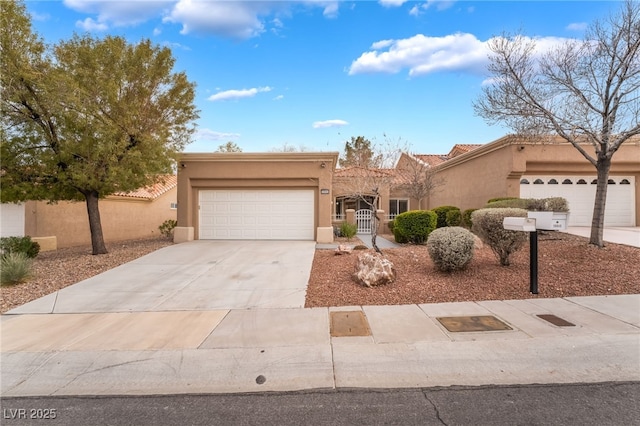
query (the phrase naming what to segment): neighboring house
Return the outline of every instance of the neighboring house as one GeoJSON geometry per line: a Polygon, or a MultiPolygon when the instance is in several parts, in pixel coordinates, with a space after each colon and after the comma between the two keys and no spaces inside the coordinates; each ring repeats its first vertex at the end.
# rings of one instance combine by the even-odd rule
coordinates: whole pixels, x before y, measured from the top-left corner
{"type": "MultiPolygon", "coordinates": [[[[596,170],[572,145],[559,139],[536,143],[514,136],[507,136],[484,145],[458,145],[447,155],[404,155],[399,162],[398,167],[405,161],[421,161],[431,165],[445,185],[429,197],[428,208],[434,208],[443,205],[453,205],[463,209],[483,207],[489,199],[499,197],[543,198],[556,196],[567,198],[570,207],[569,226],[590,226],[594,207],[596,170]]],[[[606,203],[605,226],[638,226],[640,222],[640,137],[623,144],[613,157],[606,203]]],[[[592,151],[591,145],[585,145],[585,149],[592,151]]]]}
{"type": "MultiPolygon", "coordinates": [[[[99,207],[104,238],[107,243],[125,240],[151,237],[160,235],[158,228],[166,219],[177,219],[177,176],[168,174],[157,184],[128,193],[117,193],[100,200],[99,207]]],[[[27,235],[37,240],[41,239],[54,248],[58,248],[91,244],[91,239],[85,202],[63,201],[53,204],[42,201],[28,201],[20,205],[10,204],[2,204],[2,236],[14,235],[19,236],[27,235]],[[9,221],[4,219],[10,217],[9,221]]]]}

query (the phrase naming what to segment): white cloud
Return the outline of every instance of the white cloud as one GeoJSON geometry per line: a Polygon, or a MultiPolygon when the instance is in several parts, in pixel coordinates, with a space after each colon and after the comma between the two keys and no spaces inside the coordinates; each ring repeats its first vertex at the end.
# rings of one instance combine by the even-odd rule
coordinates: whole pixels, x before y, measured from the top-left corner
{"type": "MultiPolygon", "coordinates": [[[[486,42],[480,41],[474,35],[466,33],[458,33],[439,37],[430,37],[420,34],[406,39],[390,40],[385,40],[373,43],[370,51],[364,53],[352,63],[348,71],[350,75],[365,73],[397,73],[407,68],[410,76],[414,76],[443,71],[459,71],[477,73],[485,72],[489,53],[486,42]]],[[[537,51],[544,53],[567,39],[552,37],[536,38],[537,51]]]]}
{"type": "Polygon", "coordinates": [[[159,28],[154,28],[153,33],[154,36],[157,36],[161,34],[162,32],[163,31],[159,28]]]}
{"type": "Polygon", "coordinates": [[[284,95],[279,95],[277,96],[272,99],[278,101],[283,99],[284,97],[284,95]]]}
{"type": "Polygon", "coordinates": [[[40,14],[36,12],[31,12],[30,14],[32,19],[35,21],[42,21],[42,22],[50,20],[51,17],[48,13],[40,14]]]}
{"type": "Polygon", "coordinates": [[[238,99],[252,97],[261,92],[268,92],[272,90],[272,88],[268,86],[263,87],[255,88],[248,89],[234,90],[228,90],[216,93],[208,98],[208,100],[213,101],[235,100],[238,99]]]}
{"type": "Polygon", "coordinates": [[[316,129],[321,128],[340,127],[345,126],[349,124],[347,121],[338,119],[335,119],[331,120],[317,121],[312,124],[312,127],[316,129]]]}
{"type": "Polygon", "coordinates": [[[396,7],[400,6],[406,2],[408,0],[379,0],[379,2],[382,6],[387,7],[396,7]]]}
{"type": "Polygon", "coordinates": [[[428,9],[430,9],[433,5],[437,11],[442,11],[451,8],[457,0],[428,0],[422,3],[414,5],[410,10],[409,14],[413,16],[418,16],[424,13],[428,9]]]}
{"type": "Polygon", "coordinates": [[[92,18],[87,18],[83,21],[76,21],[76,27],[88,32],[106,31],[109,26],[104,23],[94,21],[92,18]]]}
{"type": "Polygon", "coordinates": [[[582,22],[580,23],[572,23],[567,26],[566,29],[572,31],[584,31],[587,27],[588,26],[587,23],[582,22]]]}
{"type": "Polygon", "coordinates": [[[194,139],[210,141],[218,141],[222,140],[226,141],[233,140],[240,138],[240,134],[236,133],[232,133],[220,132],[216,131],[206,128],[198,129],[194,139]]]}
{"type": "Polygon", "coordinates": [[[69,8],[78,12],[89,14],[97,14],[97,21],[92,19],[92,22],[96,25],[105,26],[112,25],[119,26],[134,25],[145,21],[152,17],[157,15],[164,9],[170,6],[175,1],[171,0],[122,1],[102,0],[64,0],[64,5],[69,8]]]}

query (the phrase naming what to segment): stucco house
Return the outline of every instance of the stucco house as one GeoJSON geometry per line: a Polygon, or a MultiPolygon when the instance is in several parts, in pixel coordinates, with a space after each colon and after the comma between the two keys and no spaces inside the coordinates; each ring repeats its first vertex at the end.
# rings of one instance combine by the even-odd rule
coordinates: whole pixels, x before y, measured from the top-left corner
{"type": "MultiPolygon", "coordinates": [[[[463,209],[483,207],[488,199],[500,197],[542,198],[558,196],[568,199],[570,211],[568,226],[590,226],[595,198],[596,169],[572,145],[557,138],[541,143],[513,136],[506,136],[485,145],[459,145],[446,156],[404,154],[397,164],[400,168],[405,161],[421,161],[430,164],[445,184],[429,197],[427,209],[443,205],[453,205],[463,209]]],[[[640,137],[624,143],[614,155],[611,167],[605,214],[605,226],[640,226],[640,137]]],[[[589,152],[592,146],[584,146],[589,152]]]]}
{"type": "MultiPolygon", "coordinates": [[[[146,238],[160,235],[158,226],[168,219],[177,219],[177,175],[165,175],[157,184],[130,192],[119,192],[100,200],[99,205],[104,238],[107,243],[131,239],[146,238]]],[[[87,245],[91,243],[86,205],[84,202],[73,202],[63,201],[53,204],[42,201],[29,201],[19,204],[2,204],[2,236],[29,236],[40,243],[42,251],[72,246],[87,245]]]]}

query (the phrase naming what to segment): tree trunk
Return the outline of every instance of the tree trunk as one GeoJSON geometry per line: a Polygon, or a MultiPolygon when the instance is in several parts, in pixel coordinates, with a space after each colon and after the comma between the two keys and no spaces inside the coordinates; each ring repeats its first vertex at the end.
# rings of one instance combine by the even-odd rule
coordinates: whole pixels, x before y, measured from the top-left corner
{"type": "Polygon", "coordinates": [[[598,154],[596,169],[597,167],[597,184],[591,230],[590,239],[589,243],[601,248],[604,246],[603,237],[606,200],[608,185],[608,181],[611,164],[611,159],[602,154],[598,154]]]}
{"type": "Polygon", "coordinates": [[[374,209],[372,212],[371,234],[371,239],[372,245],[375,251],[380,254],[382,255],[383,254],[379,248],[378,247],[376,242],[378,225],[380,221],[377,215],[377,210],[374,209]]]}
{"type": "Polygon", "coordinates": [[[99,197],[97,191],[93,190],[91,191],[83,192],[84,196],[85,196],[89,222],[92,245],[92,254],[95,255],[104,254],[108,253],[104,241],[98,204],[99,197]]]}

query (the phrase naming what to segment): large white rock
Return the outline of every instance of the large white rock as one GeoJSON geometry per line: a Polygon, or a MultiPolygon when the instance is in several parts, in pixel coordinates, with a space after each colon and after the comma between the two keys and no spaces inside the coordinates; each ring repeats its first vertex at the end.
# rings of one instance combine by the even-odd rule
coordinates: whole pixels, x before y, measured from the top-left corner
{"type": "Polygon", "coordinates": [[[364,253],[358,256],[353,277],[359,283],[368,287],[378,286],[394,282],[396,275],[393,263],[379,254],[375,253],[364,253]]]}

